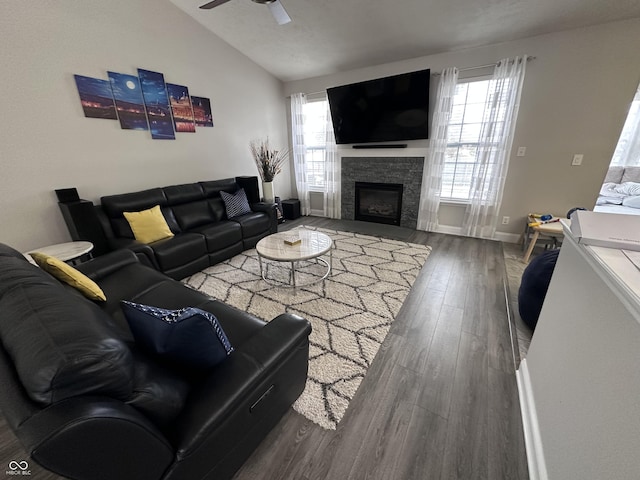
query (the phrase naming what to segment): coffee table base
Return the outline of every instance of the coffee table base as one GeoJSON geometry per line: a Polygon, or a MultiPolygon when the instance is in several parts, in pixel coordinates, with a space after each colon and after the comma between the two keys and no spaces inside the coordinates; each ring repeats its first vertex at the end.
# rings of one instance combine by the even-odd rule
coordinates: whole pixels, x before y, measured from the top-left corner
{"type": "MultiPolygon", "coordinates": [[[[260,269],[260,273],[263,280],[270,285],[279,287],[294,288],[307,286],[315,284],[325,280],[330,275],[332,268],[332,249],[329,252],[329,262],[322,258],[318,257],[315,258],[316,261],[325,265],[327,269],[323,276],[315,280],[301,284],[296,284],[296,264],[300,261],[282,262],[277,263],[290,263],[291,265],[290,275],[291,281],[288,283],[280,282],[266,278],[266,271],[263,267],[262,257],[258,254],[258,258],[260,269]]],[[[301,260],[304,261],[311,261],[309,260],[301,260]]]]}

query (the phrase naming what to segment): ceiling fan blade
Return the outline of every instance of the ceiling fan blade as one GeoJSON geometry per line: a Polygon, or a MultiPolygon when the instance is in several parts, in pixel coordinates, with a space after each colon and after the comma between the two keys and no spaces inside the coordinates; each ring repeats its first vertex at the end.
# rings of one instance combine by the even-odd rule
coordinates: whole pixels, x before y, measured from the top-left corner
{"type": "Polygon", "coordinates": [[[214,0],[198,7],[201,9],[211,9],[218,6],[228,2],[229,0],[214,0]]]}
{"type": "Polygon", "coordinates": [[[291,22],[291,19],[282,5],[279,0],[277,0],[268,4],[268,6],[272,14],[276,21],[279,25],[283,25],[291,22]]]}

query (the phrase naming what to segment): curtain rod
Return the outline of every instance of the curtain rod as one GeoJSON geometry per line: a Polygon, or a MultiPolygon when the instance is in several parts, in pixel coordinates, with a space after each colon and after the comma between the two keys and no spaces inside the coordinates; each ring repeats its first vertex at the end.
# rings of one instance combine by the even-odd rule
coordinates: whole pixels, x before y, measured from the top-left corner
{"type": "MultiPolygon", "coordinates": [[[[459,72],[466,71],[474,70],[493,67],[497,66],[498,62],[484,65],[462,68],[458,69],[459,72]]],[[[311,96],[325,94],[326,90],[325,91],[309,93],[305,93],[306,96],[311,96]]],[[[528,62],[536,59],[536,56],[528,56],[527,59],[528,62]]],[[[435,72],[431,75],[436,76],[440,76],[442,72],[435,72]]]]}
{"type": "MultiPolygon", "coordinates": [[[[477,66],[463,68],[459,68],[458,71],[460,72],[474,70],[487,68],[494,67],[498,65],[498,61],[494,63],[477,66]]],[[[527,62],[531,61],[536,59],[538,57],[532,56],[528,56],[527,58],[527,62]]],[[[436,72],[431,75],[435,76],[440,76],[442,72],[436,72]]]]}

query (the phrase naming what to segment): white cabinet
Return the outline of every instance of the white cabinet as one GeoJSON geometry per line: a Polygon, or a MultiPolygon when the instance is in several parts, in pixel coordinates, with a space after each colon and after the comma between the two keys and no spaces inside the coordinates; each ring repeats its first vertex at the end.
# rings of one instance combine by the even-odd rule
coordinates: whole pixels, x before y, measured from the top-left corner
{"type": "Polygon", "coordinates": [[[579,246],[567,228],[562,248],[529,350],[518,371],[518,378],[531,478],[562,480],[640,479],[640,273],[618,250],[579,246]]]}

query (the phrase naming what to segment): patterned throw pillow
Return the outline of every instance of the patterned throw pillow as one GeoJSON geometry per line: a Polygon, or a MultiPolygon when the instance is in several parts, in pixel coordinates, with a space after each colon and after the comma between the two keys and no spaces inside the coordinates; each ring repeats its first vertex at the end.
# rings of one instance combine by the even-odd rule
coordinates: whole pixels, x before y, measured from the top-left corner
{"type": "Polygon", "coordinates": [[[177,310],[169,310],[126,301],[122,301],[121,305],[129,326],[137,344],[147,351],[187,368],[192,368],[200,370],[210,368],[221,362],[234,350],[221,326],[214,315],[209,312],[193,307],[189,307],[177,310]]]}
{"type": "Polygon", "coordinates": [[[227,216],[229,219],[252,212],[243,188],[232,194],[222,191],[220,193],[225,204],[227,216]]]}

